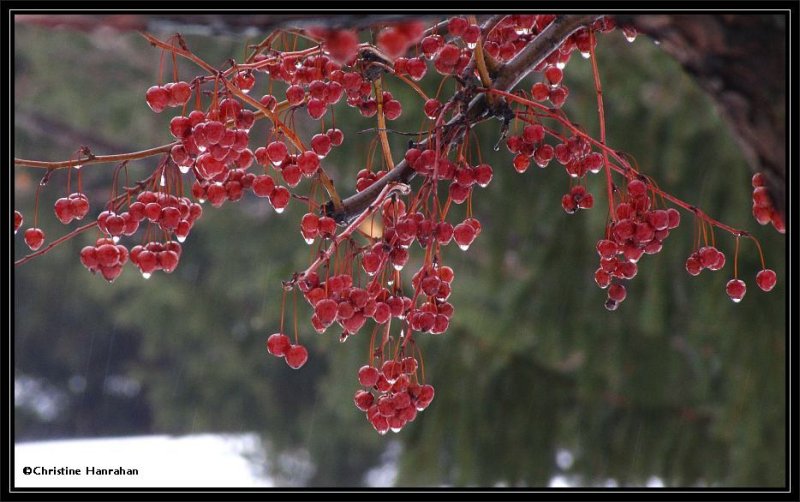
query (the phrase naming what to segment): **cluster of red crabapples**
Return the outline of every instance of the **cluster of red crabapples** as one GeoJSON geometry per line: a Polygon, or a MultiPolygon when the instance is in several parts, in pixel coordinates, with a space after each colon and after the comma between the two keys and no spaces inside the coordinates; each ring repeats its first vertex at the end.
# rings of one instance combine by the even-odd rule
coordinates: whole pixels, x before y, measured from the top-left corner
{"type": "MultiPolygon", "coordinates": [[[[420,175],[438,180],[450,181],[449,190],[450,199],[456,204],[461,204],[471,195],[473,184],[483,188],[487,187],[493,177],[493,170],[489,164],[483,163],[476,166],[470,166],[465,162],[455,163],[444,157],[438,158],[436,150],[432,149],[422,149],[414,147],[407,150],[404,157],[407,163],[420,175]]],[[[380,177],[372,177],[369,183],[363,183],[364,189],[380,177]]]]}
{"type": "Polygon", "coordinates": [[[105,210],[97,217],[97,225],[100,231],[109,237],[100,238],[94,246],[85,246],[80,253],[81,262],[91,272],[101,272],[104,278],[111,282],[119,276],[123,266],[129,259],[139,270],[144,278],[149,278],[153,272],[160,270],[170,274],[177,267],[182,250],[181,244],[186,238],[195,222],[202,214],[202,207],[185,197],[179,197],[166,193],[146,190],[139,193],[135,201],[130,204],[127,211],[119,214],[112,210],[105,210]],[[178,241],[157,242],[153,241],[134,246],[129,253],[125,246],[117,242],[121,236],[131,236],[137,232],[141,221],[147,221],[166,235],[174,235],[178,241]],[[111,251],[110,243],[118,252],[118,257],[111,251]]]}
{"type": "Polygon", "coordinates": [[[771,223],[776,230],[781,233],[785,233],[785,225],[783,219],[780,214],[774,207],[766,186],[763,173],[755,173],[752,178],[753,191],[752,196],[753,205],[752,210],[754,217],[759,224],[764,225],[771,223]]]}
{"type": "Polygon", "coordinates": [[[414,357],[410,356],[392,360],[386,360],[379,370],[376,366],[366,365],[361,367],[358,372],[359,384],[367,389],[358,389],[354,396],[354,403],[357,408],[365,413],[367,419],[379,434],[384,434],[390,430],[397,433],[408,423],[413,421],[419,412],[427,408],[434,398],[434,389],[430,384],[421,385],[416,381],[417,361],[414,357]]]}
{"type": "Polygon", "coordinates": [[[169,107],[175,107],[182,106],[190,99],[192,91],[190,84],[184,81],[167,83],[163,85],[152,86],[146,90],[146,100],[151,109],[158,113],[169,107]]]}
{"type": "Polygon", "coordinates": [[[531,158],[539,167],[543,168],[547,166],[554,156],[554,149],[551,145],[544,143],[545,135],[544,127],[540,124],[528,124],[524,127],[521,135],[512,135],[507,139],[506,144],[508,149],[511,153],[516,154],[513,160],[513,167],[519,173],[524,173],[529,168],[531,158]]]}
{"type": "Polygon", "coordinates": [[[80,253],[80,258],[81,262],[87,269],[93,273],[100,272],[103,277],[111,283],[122,273],[122,268],[129,258],[129,253],[126,247],[120,244],[116,244],[112,238],[104,237],[97,239],[94,246],[87,246],[82,249],[80,253]]]}
{"type": "Polygon", "coordinates": [[[71,194],[67,197],[58,198],[54,205],[54,211],[59,221],[64,224],[68,224],[75,220],[82,220],[88,214],[90,207],[88,198],[84,193],[77,192],[71,194]]]}
{"type": "Polygon", "coordinates": [[[600,266],[595,272],[595,282],[602,289],[608,288],[608,296],[605,305],[608,310],[615,310],[626,297],[626,288],[617,281],[633,279],[638,271],[637,263],[644,254],[655,254],[661,251],[663,242],[672,230],[678,227],[680,222],[680,213],[673,208],[665,209],[652,209],[647,183],[637,178],[629,181],[625,191],[627,195],[625,202],[619,203],[615,209],[615,219],[608,227],[607,238],[598,241],[596,248],[600,258],[600,266]]]}
{"type": "Polygon", "coordinates": [[[282,333],[274,333],[267,339],[267,349],[269,353],[277,357],[282,358],[286,361],[287,365],[293,369],[298,369],[304,365],[308,358],[308,352],[306,348],[299,344],[292,344],[290,338],[286,335],[282,333]]]}

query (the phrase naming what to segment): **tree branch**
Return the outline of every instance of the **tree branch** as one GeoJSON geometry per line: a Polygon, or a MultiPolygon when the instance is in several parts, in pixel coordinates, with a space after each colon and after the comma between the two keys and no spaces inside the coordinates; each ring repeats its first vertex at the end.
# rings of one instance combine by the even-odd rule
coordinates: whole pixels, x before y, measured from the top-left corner
{"type": "Polygon", "coordinates": [[[14,161],[15,166],[22,166],[48,169],[52,170],[70,168],[80,165],[82,166],[91,164],[110,163],[142,159],[162,153],[168,153],[174,145],[178,144],[177,141],[165,145],[135,152],[121,154],[107,155],[92,155],[87,158],[65,161],[58,161],[52,162],[31,160],[15,158],[14,161]]]}
{"type": "MultiPolygon", "coordinates": [[[[601,16],[595,15],[564,15],[557,18],[546,28],[512,60],[499,68],[494,84],[496,90],[509,91],[524,78],[542,61],[574,32],[583,27],[588,25],[601,16]]],[[[364,190],[342,201],[341,208],[337,211],[329,203],[325,212],[341,224],[345,224],[366,209],[388,183],[396,182],[407,183],[413,178],[415,171],[404,159],[384,176],[364,190]]],[[[448,144],[452,139],[463,133],[466,129],[495,115],[498,111],[490,107],[486,94],[481,94],[473,99],[465,112],[460,113],[443,126],[442,136],[444,144],[448,144]]],[[[423,148],[428,145],[429,139],[418,144],[423,148]]]]}

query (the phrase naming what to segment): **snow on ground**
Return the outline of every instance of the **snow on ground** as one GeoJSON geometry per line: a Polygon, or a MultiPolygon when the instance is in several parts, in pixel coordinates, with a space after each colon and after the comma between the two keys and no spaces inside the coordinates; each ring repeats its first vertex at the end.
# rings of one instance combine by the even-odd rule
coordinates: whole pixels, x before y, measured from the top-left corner
{"type": "Polygon", "coordinates": [[[262,473],[265,459],[259,438],[254,434],[232,435],[201,434],[177,437],[163,436],[145,436],[117,438],[45,441],[16,444],[14,449],[15,481],[14,486],[18,488],[46,487],[50,488],[107,487],[169,487],[190,488],[271,487],[274,483],[262,473]],[[112,472],[116,469],[137,470],[138,474],[97,474],[101,468],[112,472]],[[81,474],[66,474],[78,470],[81,474]],[[88,472],[93,466],[95,474],[88,472]]]}

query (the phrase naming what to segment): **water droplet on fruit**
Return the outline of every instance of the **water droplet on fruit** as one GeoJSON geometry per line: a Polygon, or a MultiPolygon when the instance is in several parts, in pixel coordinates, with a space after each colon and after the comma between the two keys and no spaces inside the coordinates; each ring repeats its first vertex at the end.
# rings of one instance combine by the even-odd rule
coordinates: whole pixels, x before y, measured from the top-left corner
{"type": "Polygon", "coordinates": [[[79,170],[82,166],[82,164],[76,164],[74,167],[74,169],[79,170]]]}
{"type": "Polygon", "coordinates": [[[404,268],[404,264],[397,264],[393,263],[393,268],[398,271],[402,270],[404,268]]]}
{"type": "Polygon", "coordinates": [[[379,430],[377,431],[379,435],[384,435],[389,431],[387,430],[379,430]]]}
{"type": "Polygon", "coordinates": [[[191,166],[178,165],[179,169],[179,170],[182,174],[186,174],[190,171],[191,167],[191,166]]]}
{"type": "Polygon", "coordinates": [[[624,35],[625,39],[630,43],[634,42],[636,38],[636,35],[624,35]]]}
{"type": "Polygon", "coordinates": [[[206,151],[207,149],[207,147],[202,145],[197,145],[198,150],[201,152],[201,153],[206,151]]]}
{"type": "Polygon", "coordinates": [[[470,245],[468,244],[458,244],[458,246],[462,251],[466,251],[469,249],[470,245]]]}
{"type": "Polygon", "coordinates": [[[740,303],[742,300],[742,298],[731,298],[731,300],[735,303],[740,303]]]}
{"type": "Polygon", "coordinates": [[[588,59],[591,57],[591,53],[587,51],[588,52],[585,52],[581,51],[581,55],[584,59],[588,59]]]}
{"type": "Polygon", "coordinates": [[[567,63],[559,61],[556,63],[556,67],[563,70],[565,68],[566,64],[567,63]]]}
{"type": "Polygon", "coordinates": [[[402,429],[402,427],[392,427],[390,428],[392,432],[397,433],[401,431],[402,429]]]}
{"type": "Polygon", "coordinates": [[[283,213],[285,208],[275,208],[276,213],[280,214],[283,213]]]}
{"type": "Polygon", "coordinates": [[[248,94],[250,91],[250,89],[241,89],[242,93],[244,94],[248,94]]]}
{"type": "Polygon", "coordinates": [[[471,50],[475,48],[477,44],[475,43],[467,43],[467,48],[471,50]]]}
{"type": "Polygon", "coordinates": [[[117,244],[119,242],[120,238],[119,236],[113,236],[112,239],[114,244],[117,244]]]}
{"type": "Polygon", "coordinates": [[[150,278],[152,274],[149,272],[143,272],[142,275],[142,277],[146,280],[150,278]]]}
{"type": "Polygon", "coordinates": [[[187,236],[183,235],[176,235],[178,242],[182,243],[186,240],[187,236]]]}
{"type": "Polygon", "coordinates": [[[307,245],[311,245],[316,240],[313,238],[304,238],[304,242],[305,241],[307,245]]]}

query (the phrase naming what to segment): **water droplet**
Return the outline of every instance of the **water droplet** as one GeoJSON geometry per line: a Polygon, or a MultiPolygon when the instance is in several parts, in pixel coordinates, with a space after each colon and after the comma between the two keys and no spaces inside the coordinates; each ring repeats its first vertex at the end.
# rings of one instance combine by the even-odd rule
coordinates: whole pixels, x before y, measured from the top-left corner
{"type": "Polygon", "coordinates": [[[250,91],[250,89],[241,89],[242,93],[244,94],[248,94],[250,91]]]}
{"type": "Polygon", "coordinates": [[[185,235],[176,235],[178,242],[182,243],[186,240],[187,236],[185,235]]]}
{"type": "Polygon", "coordinates": [[[81,169],[82,165],[83,164],[76,164],[74,167],[74,169],[78,170],[81,169]]]}
{"type": "Polygon", "coordinates": [[[403,269],[405,264],[399,264],[393,263],[393,268],[398,271],[402,270],[403,269]]]}
{"type": "Polygon", "coordinates": [[[206,151],[207,149],[207,147],[202,145],[197,145],[198,150],[201,152],[201,153],[206,151]]]}
{"type": "Polygon", "coordinates": [[[280,214],[284,212],[285,208],[281,207],[282,208],[275,208],[276,213],[280,214]]]}
{"type": "Polygon", "coordinates": [[[462,251],[466,251],[469,249],[470,245],[471,244],[458,244],[458,246],[462,251]]]}
{"type": "Polygon", "coordinates": [[[471,50],[475,48],[477,44],[475,43],[467,43],[467,48],[471,50]]]}
{"type": "Polygon", "coordinates": [[[160,179],[160,186],[166,186],[166,179],[164,174],[161,174],[160,179]]]}
{"type": "Polygon", "coordinates": [[[377,430],[378,434],[380,435],[384,435],[389,431],[387,430],[377,430]]]}
{"type": "Polygon", "coordinates": [[[313,238],[305,238],[304,236],[304,240],[308,246],[314,243],[315,239],[313,238]]]}
{"type": "Polygon", "coordinates": [[[112,239],[115,245],[116,244],[119,242],[120,238],[119,236],[113,236],[112,239]]]}
{"type": "Polygon", "coordinates": [[[634,35],[624,35],[626,40],[630,43],[634,42],[637,37],[635,33],[634,35]]]}
{"type": "Polygon", "coordinates": [[[661,44],[660,40],[654,40],[654,44],[656,45],[660,45],[661,44]]]}
{"type": "Polygon", "coordinates": [[[742,300],[742,298],[731,298],[734,303],[740,303],[742,300]]]}
{"type": "Polygon", "coordinates": [[[390,279],[387,283],[388,286],[392,286],[394,284],[394,280],[392,279],[390,279]]]}
{"type": "Polygon", "coordinates": [[[200,204],[204,204],[205,203],[207,199],[205,198],[199,198],[197,199],[200,204]]]}
{"type": "Polygon", "coordinates": [[[179,165],[179,170],[182,174],[186,174],[190,171],[191,167],[192,166],[184,165],[179,165]]]}
{"type": "Polygon", "coordinates": [[[401,431],[402,429],[402,427],[391,427],[392,432],[397,433],[401,431]]]}
{"type": "Polygon", "coordinates": [[[150,278],[152,274],[149,272],[143,272],[142,275],[142,277],[146,280],[150,278]]]}
{"type": "Polygon", "coordinates": [[[588,52],[585,52],[581,51],[581,55],[584,59],[588,59],[591,57],[591,53],[587,51],[588,52]]]}
{"type": "Polygon", "coordinates": [[[559,61],[556,63],[556,67],[563,70],[565,68],[566,64],[565,62],[559,61]]]}

